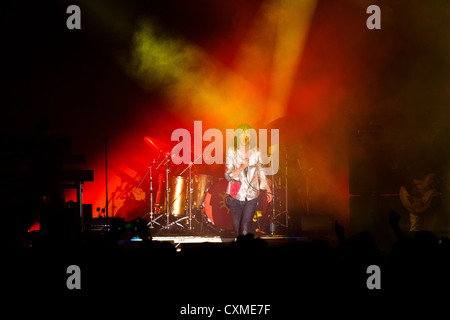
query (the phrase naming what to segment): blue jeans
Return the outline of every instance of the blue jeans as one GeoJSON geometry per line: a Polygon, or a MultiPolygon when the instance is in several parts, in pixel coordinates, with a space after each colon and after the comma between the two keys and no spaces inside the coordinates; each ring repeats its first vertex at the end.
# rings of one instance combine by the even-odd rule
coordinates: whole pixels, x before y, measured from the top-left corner
{"type": "Polygon", "coordinates": [[[253,217],[254,217],[257,204],[257,198],[250,200],[241,201],[237,200],[230,196],[228,198],[228,204],[230,211],[233,227],[237,237],[251,232],[252,230],[253,217]]]}

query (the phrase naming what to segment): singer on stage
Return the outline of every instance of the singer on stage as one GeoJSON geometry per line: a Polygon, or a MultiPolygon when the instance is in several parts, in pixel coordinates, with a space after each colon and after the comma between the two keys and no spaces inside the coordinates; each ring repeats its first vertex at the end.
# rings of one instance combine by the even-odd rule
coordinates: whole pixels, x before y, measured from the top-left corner
{"type": "Polygon", "coordinates": [[[226,160],[225,177],[228,181],[227,194],[229,195],[228,200],[233,227],[237,237],[251,232],[252,222],[255,212],[260,189],[267,191],[268,202],[272,202],[272,192],[264,174],[262,164],[260,153],[256,146],[256,133],[248,124],[243,124],[238,127],[235,133],[232,146],[227,149],[226,160]]]}

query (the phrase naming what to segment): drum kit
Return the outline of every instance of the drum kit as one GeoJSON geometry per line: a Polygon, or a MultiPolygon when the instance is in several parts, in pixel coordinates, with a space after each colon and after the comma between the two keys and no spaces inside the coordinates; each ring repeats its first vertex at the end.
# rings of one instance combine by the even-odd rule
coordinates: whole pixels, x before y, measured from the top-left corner
{"type": "MultiPolygon", "coordinates": [[[[195,161],[183,166],[174,164],[176,155],[172,154],[172,149],[165,143],[153,137],[144,137],[145,143],[158,153],[149,166],[146,172],[136,187],[138,188],[148,176],[149,182],[149,206],[148,211],[143,218],[147,221],[147,225],[152,235],[167,234],[203,235],[212,232],[216,234],[231,233],[233,229],[230,213],[227,203],[226,187],[228,183],[221,170],[221,178],[214,174],[208,165],[194,165],[195,161]]],[[[275,205],[269,205],[262,191],[260,196],[260,200],[254,220],[255,232],[266,233],[274,233],[274,219],[279,213],[275,205]]],[[[272,190],[276,190],[277,186],[274,179],[271,179],[272,190]]],[[[287,225],[287,213],[286,215],[286,227],[287,225]]]]}

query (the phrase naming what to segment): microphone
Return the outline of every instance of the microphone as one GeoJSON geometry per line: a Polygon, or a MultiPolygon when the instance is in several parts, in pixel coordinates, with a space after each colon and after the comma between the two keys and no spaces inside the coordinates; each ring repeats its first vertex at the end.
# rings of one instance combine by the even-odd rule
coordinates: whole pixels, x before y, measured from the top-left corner
{"type": "Polygon", "coordinates": [[[258,165],[250,165],[243,170],[247,173],[249,169],[249,168],[253,168],[257,166],[258,165]]]}
{"type": "MultiPolygon", "coordinates": [[[[250,166],[247,166],[244,170],[246,174],[248,171],[248,167],[250,166]]],[[[246,159],[248,158],[244,159],[244,163],[242,164],[245,164],[245,160],[248,160],[246,159]]]]}

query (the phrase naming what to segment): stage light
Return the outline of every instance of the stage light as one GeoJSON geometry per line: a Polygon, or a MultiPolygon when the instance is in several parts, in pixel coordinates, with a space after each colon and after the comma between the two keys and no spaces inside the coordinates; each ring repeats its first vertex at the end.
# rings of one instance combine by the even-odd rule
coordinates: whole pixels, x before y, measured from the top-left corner
{"type": "Polygon", "coordinates": [[[132,61],[127,67],[128,73],[138,81],[143,88],[150,90],[156,88],[162,89],[167,98],[173,102],[172,107],[176,111],[192,118],[198,117],[203,120],[212,119],[221,119],[221,125],[233,126],[235,121],[234,115],[239,114],[241,119],[253,120],[263,113],[263,101],[256,87],[245,76],[225,67],[199,47],[189,43],[182,39],[166,34],[155,26],[150,20],[143,20],[133,36],[132,61]]]}
{"type": "Polygon", "coordinates": [[[236,68],[227,68],[199,47],[192,44],[181,38],[170,35],[148,19],[141,21],[138,29],[134,32],[132,50],[132,62],[127,67],[128,73],[133,77],[146,89],[158,88],[163,89],[169,99],[173,101],[173,109],[193,118],[197,117],[213,119],[221,119],[221,124],[234,126],[235,115],[239,115],[240,122],[250,122],[262,125],[285,115],[287,102],[292,89],[304,44],[316,5],[316,0],[301,1],[285,0],[283,1],[271,1],[264,5],[254,23],[254,29],[249,32],[238,51],[239,61],[236,68]],[[269,92],[267,97],[267,87],[269,92]]]}
{"type": "MultiPolygon", "coordinates": [[[[332,69],[329,74],[311,76],[318,63],[311,56],[318,48],[322,50],[322,42],[317,43],[317,36],[327,38],[327,17],[316,20],[323,12],[318,6],[318,0],[268,0],[255,7],[256,11],[244,16],[250,18],[244,23],[237,22],[233,30],[240,35],[233,38],[233,50],[227,49],[233,57],[232,62],[224,64],[217,53],[221,51],[220,41],[215,41],[210,33],[199,41],[191,41],[190,35],[177,28],[173,28],[149,15],[144,14],[131,25],[127,19],[126,10],[118,10],[113,6],[108,9],[108,15],[98,16],[99,10],[92,9],[92,20],[98,19],[103,32],[108,32],[120,38],[129,45],[128,49],[113,54],[113,58],[131,79],[151,95],[155,91],[163,102],[156,107],[151,99],[135,114],[136,122],[142,123],[145,117],[151,125],[151,130],[165,131],[167,139],[176,128],[192,129],[184,127],[171,127],[177,118],[182,119],[184,125],[200,119],[206,127],[222,130],[236,127],[238,123],[247,122],[258,128],[263,129],[276,119],[290,118],[294,124],[280,130],[280,136],[290,135],[293,145],[308,145],[308,158],[320,169],[313,174],[320,185],[333,186],[334,194],[339,193],[339,204],[346,208],[348,184],[341,182],[346,173],[345,168],[340,171],[330,165],[330,158],[339,156],[327,154],[324,129],[336,114],[337,98],[330,96],[329,91],[338,70],[332,69]],[[169,115],[164,120],[154,124],[154,114],[161,110],[169,115]],[[312,138],[299,137],[298,132],[311,134],[312,138]],[[126,31],[119,31],[117,25],[124,25],[126,31]],[[112,29],[105,28],[110,24],[112,29]]],[[[110,190],[124,190],[141,178],[140,171],[125,170],[134,149],[129,146],[130,142],[122,137],[122,145],[116,144],[115,148],[128,152],[118,152],[116,171],[109,176],[110,190]]],[[[145,201],[145,195],[117,192],[108,200],[115,205],[110,216],[126,216],[130,220],[136,218],[127,215],[132,208],[125,208],[125,198],[132,199],[137,206],[139,201],[145,201]]],[[[97,190],[86,196],[96,206],[104,203],[104,186],[99,186],[97,190]]],[[[151,131],[139,134],[139,147],[135,147],[139,164],[145,166],[147,159],[142,160],[145,155],[141,150],[143,136],[155,134],[151,131]]],[[[285,152],[274,146],[269,146],[269,152],[285,152]]],[[[345,89],[338,86],[338,94],[346,95],[345,89]]],[[[216,37],[220,37],[230,31],[221,30],[216,37]]],[[[345,154],[345,145],[340,152],[345,154]]],[[[239,4],[233,4],[238,10],[239,4]]],[[[206,13],[199,11],[199,16],[206,13]]],[[[101,171],[98,176],[101,182],[101,171]]],[[[312,190],[321,193],[326,191],[312,190]]]]}
{"type": "Polygon", "coordinates": [[[266,2],[262,7],[254,23],[255,27],[249,33],[245,42],[241,45],[240,62],[238,73],[265,78],[268,93],[264,101],[265,116],[263,122],[267,123],[287,115],[287,104],[290,97],[305,43],[313,15],[315,11],[317,0],[275,0],[266,2]]]}

